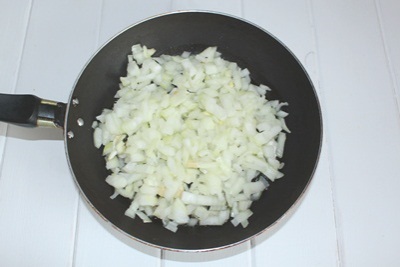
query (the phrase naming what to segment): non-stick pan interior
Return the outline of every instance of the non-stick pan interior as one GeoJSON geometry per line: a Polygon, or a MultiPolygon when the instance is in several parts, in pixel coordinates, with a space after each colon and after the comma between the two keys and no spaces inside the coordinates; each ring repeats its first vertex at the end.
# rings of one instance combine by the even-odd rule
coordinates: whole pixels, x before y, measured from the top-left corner
{"type": "Polygon", "coordinates": [[[104,218],[133,238],[146,243],[165,248],[181,250],[205,250],[229,246],[243,241],[263,231],[273,224],[287,212],[303,193],[310,181],[317,163],[321,144],[321,116],[318,101],[313,87],[305,71],[293,55],[282,43],[263,30],[242,20],[224,15],[205,12],[179,12],[152,18],[133,26],[121,33],[104,46],[90,61],[79,78],[71,97],[67,114],[66,132],[73,132],[74,138],[65,138],[70,165],[77,183],[85,197],[104,218]],[[257,202],[253,203],[252,209],[254,213],[247,228],[235,227],[229,222],[222,226],[181,227],[175,234],[165,229],[160,222],[145,224],[138,218],[132,219],[125,216],[124,212],[131,202],[121,196],[110,200],[113,190],[104,180],[108,174],[101,151],[94,147],[91,124],[104,108],[111,108],[114,102],[114,96],[119,87],[119,77],[126,75],[127,55],[131,53],[131,46],[138,43],[156,49],[158,54],[179,54],[184,51],[198,52],[209,46],[217,46],[225,59],[237,62],[241,68],[249,68],[253,82],[265,84],[272,88],[272,92],[267,94],[267,99],[277,99],[290,104],[285,109],[289,114],[286,122],[291,131],[287,138],[284,158],[285,166],[283,170],[285,175],[282,179],[275,181],[257,202]],[[83,126],[79,126],[77,122],[79,118],[84,120],[83,126]]]}

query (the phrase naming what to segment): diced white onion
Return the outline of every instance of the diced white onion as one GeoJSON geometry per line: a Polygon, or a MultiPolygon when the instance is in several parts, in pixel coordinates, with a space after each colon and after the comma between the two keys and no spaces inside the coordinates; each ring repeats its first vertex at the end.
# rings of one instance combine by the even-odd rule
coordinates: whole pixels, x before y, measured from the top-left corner
{"type": "Polygon", "coordinates": [[[283,155],[287,129],[285,118],[288,114],[280,108],[287,105],[276,100],[268,101],[265,96],[270,88],[264,85],[251,84],[250,70],[241,68],[235,63],[224,60],[216,47],[210,47],[196,55],[184,51],[180,56],[162,55],[154,58],[155,50],[139,44],[132,46],[132,55],[128,56],[127,76],[120,78],[120,89],[115,96],[116,100],[113,109],[104,109],[92,124],[95,147],[101,149],[106,162],[106,167],[111,173],[106,179],[107,183],[115,188],[112,199],[119,195],[132,200],[130,207],[126,210],[125,215],[133,218],[137,216],[147,223],[152,222],[152,217],[161,219],[165,228],[176,233],[179,225],[221,225],[230,220],[234,226],[248,227],[251,209],[252,202],[260,198],[269,185],[268,180],[273,181],[284,176],[279,170],[285,165],[279,160],[283,155]]]}

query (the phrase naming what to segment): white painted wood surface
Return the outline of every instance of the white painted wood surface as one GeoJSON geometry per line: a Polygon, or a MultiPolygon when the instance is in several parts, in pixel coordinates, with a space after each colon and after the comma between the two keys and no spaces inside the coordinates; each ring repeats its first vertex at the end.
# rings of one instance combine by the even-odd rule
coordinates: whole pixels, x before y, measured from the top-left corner
{"type": "Polygon", "coordinates": [[[139,244],[128,244],[126,240],[101,224],[82,201],[72,179],[66,162],[61,132],[43,129],[25,129],[0,123],[0,266],[188,266],[267,266],[399,266],[400,226],[399,194],[400,180],[400,34],[398,30],[400,2],[395,0],[338,0],[334,1],[322,0],[279,1],[275,0],[152,0],[148,1],[110,0],[61,1],[42,0],[10,1],[0,0],[0,93],[29,93],[50,99],[66,101],[80,71],[92,54],[107,40],[131,24],[150,16],[174,10],[199,9],[220,11],[244,18],[263,27],[286,44],[304,65],[315,85],[321,102],[324,121],[324,137],[321,158],[313,182],[299,207],[277,228],[233,249],[203,254],[181,254],[162,251],[139,244]]]}

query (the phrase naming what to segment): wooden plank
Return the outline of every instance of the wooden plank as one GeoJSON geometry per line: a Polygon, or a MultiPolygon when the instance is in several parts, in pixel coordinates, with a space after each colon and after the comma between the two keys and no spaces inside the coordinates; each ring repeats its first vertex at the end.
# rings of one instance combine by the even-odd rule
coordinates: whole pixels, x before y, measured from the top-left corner
{"type": "MultiPolygon", "coordinates": [[[[324,138],[319,164],[309,189],[300,205],[284,219],[279,225],[264,233],[255,239],[253,251],[253,258],[256,266],[336,266],[338,262],[336,242],[336,235],[329,168],[330,164],[328,154],[329,148],[328,141],[324,138]]],[[[294,54],[305,67],[315,86],[319,96],[321,95],[321,89],[319,85],[317,47],[315,41],[313,20],[308,1],[255,1],[244,1],[244,12],[245,18],[255,22],[283,42],[294,54]]],[[[322,100],[322,111],[324,116],[324,104],[322,100]]]]}
{"type": "Polygon", "coordinates": [[[400,212],[395,203],[399,203],[400,197],[397,189],[400,185],[398,177],[400,170],[400,154],[400,139],[399,114],[393,91],[393,86],[385,52],[375,1],[312,1],[314,11],[323,96],[328,126],[327,138],[330,145],[330,154],[333,177],[333,189],[337,220],[337,229],[341,264],[348,266],[397,266],[400,262],[398,248],[400,244],[400,235],[398,229],[400,222],[400,212]]]}
{"type": "MultiPolygon", "coordinates": [[[[74,245],[76,216],[78,200],[78,194],[67,165],[61,131],[44,129],[28,129],[9,126],[7,137],[7,143],[4,154],[0,190],[0,210],[2,218],[0,222],[1,236],[0,249],[2,266],[67,266],[72,264],[72,256],[74,245]]],[[[91,51],[96,37],[91,30],[95,27],[96,12],[88,12],[99,8],[95,1],[39,1],[33,2],[16,89],[15,93],[32,93],[47,98],[66,101],[76,77],[91,51]]],[[[21,49],[22,41],[15,49],[21,49]]],[[[19,3],[18,8],[24,7],[19,3]]]]}
{"type": "Polygon", "coordinates": [[[0,92],[5,93],[10,93],[14,91],[23,47],[29,16],[31,5],[30,1],[27,0],[20,3],[7,2],[2,5],[0,12],[0,23],[2,26],[0,29],[0,46],[1,44],[0,55],[1,60],[0,69],[0,92]]]}
{"type": "Polygon", "coordinates": [[[394,94],[397,95],[397,107],[399,111],[400,109],[400,50],[397,48],[400,47],[400,34],[397,26],[399,23],[398,13],[400,10],[400,2],[395,0],[387,0],[383,1],[375,1],[377,9],[381,30],[383,40],[386,54],[386,59],[391,76],[392,80],[393,88],[395,89],[394,94]]]}
{"type": "MultiPolygon", "coordinates": [[[[27,140],[32,133],[17,134],[14,127],[10,126],[9,135],[4,157],[0,190],[1,199],[0,210],[2,217],[0,221],[1,233],[0,253],[1,255],[0,262],[5,266],[66,266],[70,259],[73,242],[77,194],[66,163],[62,142],[43,140],[27,140]]],[[[37,135],[43,135],[33,129],[37,135]]]]}
{"type": "MultiPolygon", "coordinates": [[[[27,0],[19,3],[13,2],[7,2],[3,4],[0,13],[0,25],[3,25],[0,29],[0,93],[10,93],[14,92],[19,70],[23,47],[29,16],[31,5],[31,1],[27,0]]],[[[6,142],[6,135],[7,125],[3,123],[0,123],[0,167],[1,165],[5,142],[6,142]]]]}

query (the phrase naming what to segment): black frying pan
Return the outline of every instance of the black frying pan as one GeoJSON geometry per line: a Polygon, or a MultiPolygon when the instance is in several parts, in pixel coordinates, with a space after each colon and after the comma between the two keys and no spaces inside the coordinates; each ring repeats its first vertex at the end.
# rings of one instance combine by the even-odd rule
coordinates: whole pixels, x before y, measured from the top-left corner
{"type": "Polygon", "coordinates": [[[133,239],[157,247],[181,251],[203,251],[231,246],[243,242],[268,229],[280,219],[301,197],[311,180],[317,164],[321,147],[322,131],[321,113],[316,93],[308,76],[296,57],[279,41],[261,28],[238,18],[210,12],[177,12],[151,18],[134,25],[119,34],[100,49],[89,62],[78,79],[67,104],[45,101],[33,96],[0,95],[0,120],[25,126],[56,126],[64,129],[67,156],[71,170],[77,184],[88,203],[102,218],[133,239]],[[217,46],[225,59],[237,62],[241,68],[248,68],[251,74],[252,82],[256,84],[266,84],[273,90],[267,94],[268,99],[277,99],[290,104],[285,110],[289,113],[286,122],[292,132],[288,135],[283,160],[285,164],[283,178],[275,181],[263,195],[252,207],[253,214],[249,220],[250,224],[247,228],[235,227],[230,223],[220,226],[180,227],[176,234],[165,229],[160,222],[145,224],[139,219],[131,219],[124,215],[124,211],[129,207],[130,201],[122,197],[110,200],[113,190],[105,181],[108,172],[100,150],[94,148],[91,124],[104,108],[112,108],[114,101],[114,96],[119,87],[119,76],[126,76],[127,55],[131,53],[131,46],[137,42],[157,50],[157,54],[179,54],[184,51],[199,52],[209,46],[217,46]]]}

